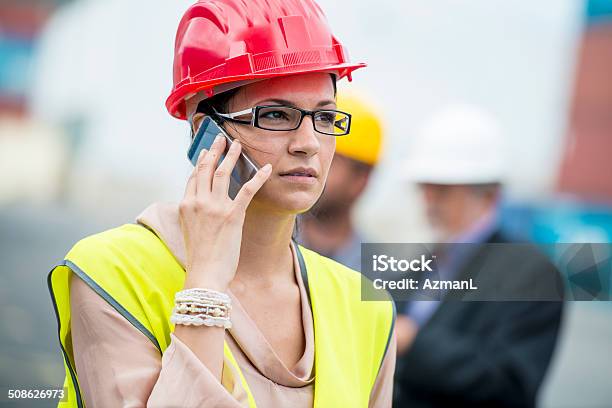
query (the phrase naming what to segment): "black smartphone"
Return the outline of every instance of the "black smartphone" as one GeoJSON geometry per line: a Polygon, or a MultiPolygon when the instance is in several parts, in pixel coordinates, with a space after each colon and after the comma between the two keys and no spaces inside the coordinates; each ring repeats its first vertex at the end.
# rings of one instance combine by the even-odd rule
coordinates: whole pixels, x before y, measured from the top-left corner
{"type": "MultiPolygon", "coordinates": [[[[233,140],[221,126],[215,122],[212,118],[207,116],[204,119],[197,133],[194,137],[187,154],[190,161],[195,167],[199,155],[202,149],[210,149],[215,139],[219,134],[226,138],[226,147],[217,164],[218,167],[228,150],[232,146],[233,140]]],[[[255,175],[259,168],[252,159],[250,159],[242,150],[240,156],[231,174],[228,194],[233,200],[241,187],[255,175]]]]}

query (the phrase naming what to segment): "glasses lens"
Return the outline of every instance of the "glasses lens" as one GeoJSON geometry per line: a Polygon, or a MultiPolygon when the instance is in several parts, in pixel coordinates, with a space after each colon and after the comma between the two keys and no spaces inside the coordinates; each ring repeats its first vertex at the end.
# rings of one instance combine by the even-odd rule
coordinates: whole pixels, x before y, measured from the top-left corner
{"type": "Polygon", "coordinates": [[[261,107],[258,111],[258,127],[270,130],[292,130],[296,128],[301,118],[301,111],[289,107],[279,106],[270,106],[268,107],[261,107]]]}
{"type": "Polygon", "coordinates": [[[328,111],[318,111],[315,115],[315,129],[322,133],[339,136],[344,135],[348,133],[350,118],[347,114],[338,111],[330,110],[328,111]]]}

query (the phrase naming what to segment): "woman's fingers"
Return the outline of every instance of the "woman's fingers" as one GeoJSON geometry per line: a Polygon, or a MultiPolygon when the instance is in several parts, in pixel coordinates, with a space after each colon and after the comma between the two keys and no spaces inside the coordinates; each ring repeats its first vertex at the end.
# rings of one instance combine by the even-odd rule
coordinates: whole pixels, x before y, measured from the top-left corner
{"type": "Polygon", "coordinates": [[[196,175],[198,164],[204,156],[208,151],[207,149],[202,149],[199,154],[196,163],[196,165],[192,171],[187,181],[186,187],[184,195],[184,198],[194,197],[196,193],[196,187],[197,179],[196,175]]]}
{"type": "Polygon", "coordinates": [[[231,174],[239,158],[241,150],[241,143],[237,140],[233,140],[228,152],[219,166],[214,172],[212,183],[212,191],[215,196],[226,198],[228,197],[228,192],[231,174]]]}
{"type": "MultiPolygon", "coordinates": [[[[194,171],[188,181],[186,189],[185,196],[193,196],[210,193],[212,192],[216,197],[227,198],[231,174],[239,158],[241,150],[241,143],[235,139],[221,163],[217,168],[217,164],[227,142],[224,136],[219,136],[215,140],[209,151],[202,150],[199,157],[194,171]]],[[[243,185],[237,195],[234,201],[237,207],[245,211],[254,196],[270,176],[272,167],[269,163],[257,171],[253,178],[243,185]]]]}
{"type": "Polygon", "coordinates": [[[213,143],[209,151],[198,161],[196,169],[196,189],[198,194],[206,194],[211,192],[211,187],[213,174],[217,166],[218,161],[225,147],[226,142],[225,137],[219,135],[213,143]]]}
{"type": "Polygon", "coordinates": [[[238,207],[245,211],[254,196],[268,179],[271,173],[272,167],[270,164],[267,164],[257,171],[257,173],[251,179],[242,186],[236,197],[234,201],[238,207]]]}

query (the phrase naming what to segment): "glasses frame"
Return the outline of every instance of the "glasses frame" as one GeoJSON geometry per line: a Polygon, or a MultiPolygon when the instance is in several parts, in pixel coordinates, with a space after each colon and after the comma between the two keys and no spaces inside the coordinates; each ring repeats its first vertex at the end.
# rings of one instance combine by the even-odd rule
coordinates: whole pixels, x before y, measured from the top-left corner
{"type": "MultiPolygon", "coordinates": [[[[349,134],[352,120],[352,116],[350,113],[333,109],[322,109],[310,111],[293,106],[283,105],[276,105],[258,105],[251,108],[236,112],[222,113],[218,112],[213,108],[212,110],[216,116],[224,120],[236,123],[250,125],[257,128],[270,131],[290,131],[298,129],[301,125],[305,116],[310,116],[312,119],[313,129],[317,132],[323,134],[337,137],[344,136],[349,134]],[[271,129],[259,126],[258,114],[260,110],[266,108],[279,108],[279,107],[292,109],[298,111],[301,115],[299,120],[295,127],[288,129],[271,129]],[[343,114],[348,117],[348,125],[345,133],[340,134],[324,132],[316,129],[315,120],[315,115],[321,112],[335,112],[343,114]],[[250,113],[252,116],[250,121],[237,119],[236,117],[245,115],[250,113]]],[[[201,110],[199,105],[195,112],[201,113],[205,113],[204,109],[201,110]]]]}

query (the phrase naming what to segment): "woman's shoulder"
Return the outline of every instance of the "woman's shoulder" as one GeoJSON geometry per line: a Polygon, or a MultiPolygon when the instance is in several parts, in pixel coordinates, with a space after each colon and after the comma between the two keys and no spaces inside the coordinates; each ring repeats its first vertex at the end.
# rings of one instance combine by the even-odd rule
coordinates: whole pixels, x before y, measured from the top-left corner
{"type": "Polygon", "coordinates": [[[74,244],[68,255],[85,251],[94,254],[103,255],[106,253],[113,252],[121,248],[125,248],[131,246],[142,249],[148,245],[154,244],[158,241],[155,235],[148,229],[140,224],[125,224],[91,234],[81,239],[74,244]]]}
{"type": "Polygon", "coordinates": [[[90,234],[79,240],[75,245],[98,244],[102,245],[105,244],[111,244],[118,241],[123,241],[138,240],[147,235],[151,235],[153,233],[142,224],[132,223],[128,223],[109,228],[105,230],[90,234]]]}
{"type": "Polygon", "coordinates": [[[160,239],[152,231],[140,224],[124,224],[119,226],[86,236],[75,244],[66,255],[64,262],[68,265],[78,267],[86,272],[94,273],[98,271],[106,275],[126,275],[146,275],[150,277],[163,276],[171,271],[180,270],[174,258],[160,239]]]}

